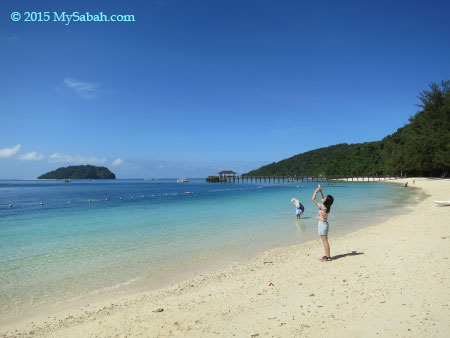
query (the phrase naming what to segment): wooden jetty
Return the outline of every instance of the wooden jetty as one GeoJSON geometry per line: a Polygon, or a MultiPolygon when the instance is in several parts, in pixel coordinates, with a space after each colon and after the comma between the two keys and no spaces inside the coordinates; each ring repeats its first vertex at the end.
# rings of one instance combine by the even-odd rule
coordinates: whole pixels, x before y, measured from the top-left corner
{"type": "Polygon", "coordinates": [[[397,176],[382,176],[378,175],[370,176],[329,176],[331,177],[315,176],[292,175],[284,176],[239,176],[234,171],[228,170],[230,171],[222,171],[216,175],[207,177],[205,182],[218,183],[270,183],[277,184],[299,182],[319,182],[360,182],[365,181],[367,182],[392,180],[398,178],[397,176]]]}

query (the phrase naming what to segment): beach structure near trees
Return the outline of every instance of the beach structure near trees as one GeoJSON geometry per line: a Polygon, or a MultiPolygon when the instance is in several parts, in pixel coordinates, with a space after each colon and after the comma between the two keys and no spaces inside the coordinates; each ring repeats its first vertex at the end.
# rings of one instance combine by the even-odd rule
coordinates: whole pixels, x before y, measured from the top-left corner
{"type": "Polygon", "coordinates": [[[234,183],[237,177],[239,183],[239,177],[235,171],[229,170],[224,170],[213,176],[209,176],[206,178],[206,182],[215,183],[222,183],[231,182],[232,180],[234,183]]]}

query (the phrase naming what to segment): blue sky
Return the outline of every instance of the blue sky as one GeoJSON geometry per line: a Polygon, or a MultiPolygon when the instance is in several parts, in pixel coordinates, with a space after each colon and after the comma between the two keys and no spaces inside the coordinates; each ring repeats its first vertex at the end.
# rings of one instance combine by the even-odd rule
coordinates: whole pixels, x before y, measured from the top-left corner
{"type": "Polygon", "coordinates": [[[351,143],[379,140],[404,125],[417,110],[417,95],[433,81],[437,82],[450,77],[450,4],[446,1],[304,1],[191,1],[160,0],[156,1],[76,1],[26,1],[1,3],[0,32],[0,178],[32,178],[61,166],[87,163],[107,166],[120,178],[155,177],[203,177],[223,169],[233,169],[241,173],[312,149],[340,143],[351,143]],[[9,16],[16,11],[51,12],[68,12],[118,14],[134,14],[135,22],[73,22],[67,25],[61,22],[13,22],[9,16]]]}

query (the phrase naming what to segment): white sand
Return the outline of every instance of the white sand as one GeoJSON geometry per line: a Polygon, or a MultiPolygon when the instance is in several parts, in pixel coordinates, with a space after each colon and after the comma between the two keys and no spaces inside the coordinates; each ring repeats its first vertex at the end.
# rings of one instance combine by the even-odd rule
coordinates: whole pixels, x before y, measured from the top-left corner
{"type": "MultiPolygon", "coordinates": [[[[336,259],[331,262],[318,262],[323,254],[323,246],[319,240],[263,253],[257,260],[245,265],[236,265],[222,271],[202,275],[168,288],[120,298],[36,319],[33,323],[25,321],[0,328],[0,337],[18,336],[49,337],[252,337],[326,337],[450,337],[450,207],[435,207],[432,200],[450,200],[450,180],[417,179],[415,184],[408,178],[410,186],[421,187],[428,196],[410,214],[393,217],[386,222],[334,239],[331,225],[330,235],[331,253],[336,259]],[[155,312],[159,307],[164,311],[155,312]]],[[[407,180],[396,180],[401,184],[407,180]]]]}

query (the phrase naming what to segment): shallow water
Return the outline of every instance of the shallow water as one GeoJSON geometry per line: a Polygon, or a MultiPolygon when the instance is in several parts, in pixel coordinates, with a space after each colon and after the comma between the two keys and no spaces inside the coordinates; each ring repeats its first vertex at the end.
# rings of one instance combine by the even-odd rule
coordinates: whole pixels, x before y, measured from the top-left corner
{"type": "MultiPolygon", "coordinates": [[[[318,183],[264,184],[209,184],[201,180],[192,180],[188,183],[180,184],[173,179],[154,181],[134,180],[74,181],[67,183],[56,181],[0,181],[0,313],[9,317],[79,296],[93,294],[153,276],[161,271],[206,257],[234,254],[243,256],[278,246],[298,243],[317,238],[317,208],[310,199],[318,183]],[[295,207],[289,202],[294,196],[305,205],[305,213],[300,221],[295,219],[295,207]]],[[[399,185],[372,182],[360,183],[335,183],[331,186],[322,183],[325,193],[333,195],[335,199],[329,218],[331,236],[348,233],[405,211],[405,207],[415,204],[420,196],[415,189],[405,189],[399,185]]]]}

